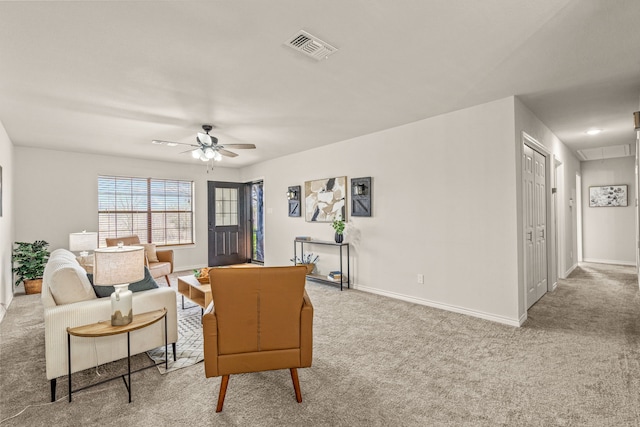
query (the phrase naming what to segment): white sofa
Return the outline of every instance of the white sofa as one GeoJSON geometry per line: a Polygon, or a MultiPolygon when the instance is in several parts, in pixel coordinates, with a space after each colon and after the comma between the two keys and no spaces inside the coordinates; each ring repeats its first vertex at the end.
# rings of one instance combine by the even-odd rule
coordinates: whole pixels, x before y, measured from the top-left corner
{"type": "MultiPolygon", "coordinates": [[[[97,298],[84,270],[77,261],[74,254],[64,249],[57,249],[51,253],[44,272],[41,298],[44,308],[46,368],[47,379],[51,381],[51,401],[55,400],[57,378],[68,374],[67,338],[66,328],[89,324],[110,319],[111,303],[109,298],[97,298]]],[[[76,372],[127,357],[127,339],[126,334],[96,338],[71,337],[72,361],[71,372],[76,372]]],[[[133,293],[133,314],[167,308],[167,342],[172,344],[175,361],[175,344],[178,338],[176,294],[173,289],[165,287],[133,293]]],[[[147,351],[164,345],[164,322],[160,321],[145,328],[130,333],[131,355],[147,351]]]]}

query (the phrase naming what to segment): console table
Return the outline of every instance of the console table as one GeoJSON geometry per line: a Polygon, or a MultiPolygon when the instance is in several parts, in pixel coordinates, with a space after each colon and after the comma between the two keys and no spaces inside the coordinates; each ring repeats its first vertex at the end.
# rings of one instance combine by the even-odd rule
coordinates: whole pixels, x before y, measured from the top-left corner
{"type": "MultiPolygon", "coordinates": [[[[117,377],[107,379],[97,383],[74,390],[72,389],[71,378],[71,336],[82,337],[102,337],[127,333],[127,370],[128,382],[124,374],[120,376],[124,382],[128,392],[128,402],[131,403],[131,372],[130,332],[146,327],[157,322],[164,318],[165,352],[165,369],[168,369],[167,327],[166,308],[141,314],[134,314],[131,324],[120,326],[112,326],[109,320],[87,325],[67,328],[68,364],[68,380],[69,390],[68,401],[72,402],[72,394],[81,390],[116,379],[117,377]]],[[[156,366],[155,362],[153,365],[147,366],[138,370],[147,369],[156,366]]],[[[174,348],[174,360],[175,358],[175,346],[174,348]]]]}
{"type": "Polygon", "coordinates": [[[301,239],[294,239],[294,262],[297,266],[297,245],[300,244],[301,256],[303,260],[305,251],[304,248],[305,244],[310,245],[321,245],[337,247],[339,250],[339,266],[341,274],[340,282],[329,279],[325,276],[317,274],[308,274],[307,277],[312,280],[328,283],[339,283],[341,292],[343,289],[343,284],[346,284],[349,289],[350,287],[351,276],[350,273],[350,247],[349,243],[337,243],[329,241],[316,240],[312,239],[305,240],[301,239]],[[346,260],[347,274],[345,279],[343,267],[343,250],[346,246],[346,260]]]}

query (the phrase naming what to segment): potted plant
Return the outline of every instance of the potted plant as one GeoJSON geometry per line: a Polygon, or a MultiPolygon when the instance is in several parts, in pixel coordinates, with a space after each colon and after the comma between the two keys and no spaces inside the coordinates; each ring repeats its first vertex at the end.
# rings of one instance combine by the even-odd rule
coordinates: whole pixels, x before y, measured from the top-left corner
{"type": "Polygon", "coordinates": [[[332,227],[334,228],[335,232],[335,242],[338,243],[342,243],[343,241],[343,234],[345,227],[345,222],[341,219],[343,218],[336,218],[332,223],[332,227]]]}
{"type": "Polygon", "coordinates": [[[20,282],[24,282],[25,290],[25,294],[33,294],[41,292],[42,280],[44,269],[50,253],[46,248],[50,245],[46,241],[40,240],[32,243],[22,242],[15,242],[15,246],[13,251],[12,260],[15,266],[11,269],[16,275],[15,286],[19,286],[20,282]]]}

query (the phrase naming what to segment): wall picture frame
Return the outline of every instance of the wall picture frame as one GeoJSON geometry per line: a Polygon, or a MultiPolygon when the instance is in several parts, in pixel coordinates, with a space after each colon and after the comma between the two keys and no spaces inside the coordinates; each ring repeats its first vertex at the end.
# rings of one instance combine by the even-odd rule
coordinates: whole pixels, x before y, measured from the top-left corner
{"type": "Polygon", "coordinates": [[[340,218],[347,222],[346,208],[347,192],[347,176],[328,178],[309,181],[305,181],[305,220],[308,222],[331,222],[336,219],[340,218]]]}
{"type": "Polygon", "coordinates": [[[301,217],[301,186],[289,186],[287,191],[288,203],[288,217],[301,217]]]}
{"type": "Polygon", "coordinates": [[[366,217],[372,217],[372,182],[371,177],[362,177],[360,178],[351,178],[351,216],[366,217]]]}
{"type": "Polygon", "coordinates": [[[601,186],[589,186],[589,207],[624,207],[628,206],[628,185],[605,185],[601,186]]]}

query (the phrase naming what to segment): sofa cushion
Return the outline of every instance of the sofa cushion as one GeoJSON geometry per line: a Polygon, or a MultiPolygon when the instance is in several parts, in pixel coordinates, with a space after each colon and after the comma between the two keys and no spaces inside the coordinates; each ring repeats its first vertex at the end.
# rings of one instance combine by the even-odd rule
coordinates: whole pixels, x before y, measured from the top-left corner
{"type": "Polygon", "coordinates": [[[86,275],[86,271],[74,260],[74,263],[69,262],[68,265],[61,266],[50,273],[48,285],[49,289],[57,305],[68,304],[80,301],[95,299],[96,296],[86,275]]]}
{"type": "MultiPolygon", "coordinates": [[[[155,281],[151,276],[150,272],[145,266],[145,273],[144,278],[140,281],[129,284],[128,289],[134,292],[139,292],[157,288],[159,288],[158,284],[155,281]]],[[[85,274],[93,287],[94,295],[99,298],[108,297],[114,292],[115,288],[112,286],[97,286],[93,285],[93,274],[85,274]]]]}

